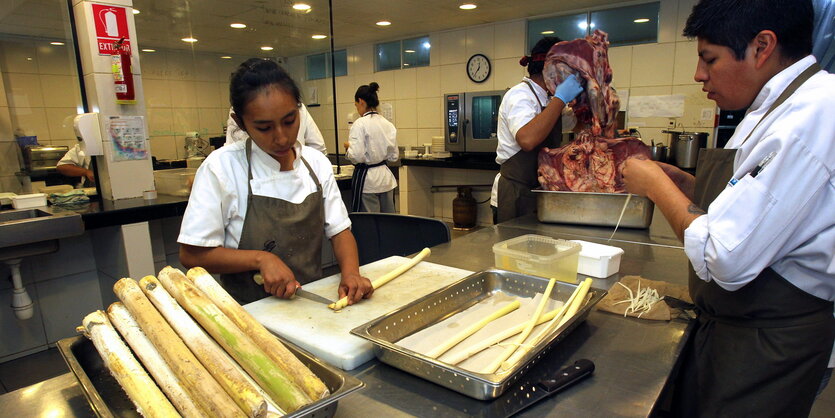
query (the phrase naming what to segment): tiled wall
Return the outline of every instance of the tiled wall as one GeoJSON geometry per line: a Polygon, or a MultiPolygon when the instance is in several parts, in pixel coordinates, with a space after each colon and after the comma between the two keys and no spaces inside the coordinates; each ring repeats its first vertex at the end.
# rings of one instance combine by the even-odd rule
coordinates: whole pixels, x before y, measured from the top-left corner
{"type": "Polygon", "coordinates": [[[75,62],[70,47],[50,45],[47,41],[19,38],[5,37],[0,39],[0,117],[0,191],[20,192],[20,185],[14,173],[19,170],[18,151],[14,135],[37,136],[40,145],[64,145],[72,147],[76,142],[71,119],[77,114],[81,104],[80,90],[75,62]]]}

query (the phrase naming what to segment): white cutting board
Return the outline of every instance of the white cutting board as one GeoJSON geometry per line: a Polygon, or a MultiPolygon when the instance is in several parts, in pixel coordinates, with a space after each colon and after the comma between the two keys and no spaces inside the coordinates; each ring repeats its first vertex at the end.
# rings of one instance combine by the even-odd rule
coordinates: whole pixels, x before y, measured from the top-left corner
{"type": "MultiPolygon", "coordinates": [[[[288,300],[270,297],[245,305],[244,308],[269,330],[303,348],[327,363],[345,370],[351,370],[373,358],[373,343],[350,334],[351,330],[428,294],[470,275],[469,271],[423,261],[376,291],[371,298],[336,312],[332,311],[326,305],[298,297],[288,300]]],[[[361,274],[372,281],[408,261],[406,257],[393,256],[360,267],[361,274]]],[[[333,300],[337,299],[337,288],[341,277],[337,274],[303,286],[307,290],[333,300]]]]}

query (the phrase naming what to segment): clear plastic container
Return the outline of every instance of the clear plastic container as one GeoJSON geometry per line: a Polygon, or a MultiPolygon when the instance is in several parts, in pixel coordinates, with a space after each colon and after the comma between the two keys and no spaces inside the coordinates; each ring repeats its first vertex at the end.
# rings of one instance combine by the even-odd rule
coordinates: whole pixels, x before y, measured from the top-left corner
{"type": "Polygon", "coordinates": [[[197,168],[177,168],[179,169],[160,170],[154,171],[155,189],[159,194],[163,194],[177,196],[188,196],[192,187],[197,168]]]}
{"type": "Polygon", "coordinates": [[[10,198],[14,209],[23,209],[37,207],[47,206],[46,194],[42,193],[35,193],[33,194],[17,195],[10,198]]]}
{"type": "Polygon", "coordinates": [[[577,273],[579,254],[582,245],[570,241],[533,234],[529,234],[494,244],[493,249],[496,267],[521,273],[556,279],[560,281],[571,283],[577,283],[577,273]]]}

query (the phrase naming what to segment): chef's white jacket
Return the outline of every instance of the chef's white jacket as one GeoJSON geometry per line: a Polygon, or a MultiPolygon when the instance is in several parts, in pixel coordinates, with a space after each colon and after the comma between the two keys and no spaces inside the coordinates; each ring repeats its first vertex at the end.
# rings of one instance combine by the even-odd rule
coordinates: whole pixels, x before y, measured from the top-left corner
{"type": "MultiPolygon", "coordinates": [[[[248,175],[244,141],[239,141],[225,146],[211,153],[198,169],[181,226],[178,242],[201,247],[214,247],[237,248],[246,215],[248,190],[247,185],[248,175]]],[[[251,182],[253,194],[281,199],[299,204],[310,194],[316,191],[316,186],[307,169],[298,156],[294,161],[292,170],[281,172],[279,163],[253,143],[252,150],[252,168],[253,178],[251,182]]],[[[297,156],[302,155],[311,167],[322,186],[325,214],[324,233],[328,239],[350,227],[351,223],[327,157],[320,152],[297,142],[294,147],[297,156]]]]}
{"type": "MultiPolygon", "coordinates": [[[[66,165],[68,164],[77,166],[85,169],[89,169],[91,165],[91,158],[84,150],[83,144],[79,143],[70,148],[66,154],[57,162],[56,166],[66,165]]],[[[81,182],[76,185],[76,188],[83,187],[86,178],[82,178],[81,182]]]]}
{"type": "MultiPolygon", "coordinates": [[[[738,149],[734,166],[735,186],[728,185],[709,207],[706,214],[695,219],[684,233],[685,251],[699,277],[706,281],[713,281],[726,290],[733,291],[743,287],[769,266],[799,289],[825,300],[835,300],[835,116],[835,75],[822,71],[813,76],[759,125],[747,141],[742,143],[770,106],[794,78],[816,61],[809,56],[782,71],[768,81],[756,98],[725,148],[738,149]],[[754,178],[750,173],[771,151],[777,154],[754,178]]],[[[835,365],[835,356],[829,366],[835,365]]]]}
{"type": "Polygon", "coordinates": [[[539,103],[547,105],[549,101],[548,92],[529,78],[524,77],[522,82],[509,89],[504,95],[500,105],[497,131],[498,141],[496,163],[502,164],[522,149],[514,138],[518,131],[532,120],[536,115],[540,114],[542,110],[539,103]],[[536,97],[525,82],[526,81],[531,84],[536,92],[536,97]]]}
{"type": "MultiPolygon", "coordinates": [[[[364,163],[373,164],[383,161],[397,161],[399,154],[396,138],[396,129],[393,124],[380,114],[374,113],[366,113],[352,124],[349,134],[349,147],[346,152],[346,157],[354,164],[364,163]]],[[[398,185],[390,169],[385,165],[369,168],[362,193],[383,193],[394,189],[398,185]]]]}
{"type": "MultiPolygon", "coordinates": [[[[300,118],[299,129],[297,136],[297,141],[304,145],[311,147],[327,155],[327,151],[324,139],[315,122],[309,113],[305,105],[301,104],[299,111],[300,118]]],[[[242,129],[237,124],[232,117],[233,111],[230,107],[227,123],[226,140],[225,145],[240,141],[244,141],[248,138],[248,134],[242,129]]]]}

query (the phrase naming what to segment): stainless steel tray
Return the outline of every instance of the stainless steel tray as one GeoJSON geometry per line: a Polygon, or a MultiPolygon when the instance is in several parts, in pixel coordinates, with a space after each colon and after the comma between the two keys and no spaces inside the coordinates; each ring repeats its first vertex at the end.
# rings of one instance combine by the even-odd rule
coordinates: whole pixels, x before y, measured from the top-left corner
{"type": "MultiPolygon", "coordinates": [[[[119,384],[108,371],[94,345],[88,338],[77,336],[58,340],[58,347],[69,368],[77,379],[94,413],[99,417],[140,417],[132,403],[119,384]]],[[[363,387],[364,383],[357,379],[320,361],[305,351],[285,341],[282,341],[287,347],[294,354],[322,380],[331,392],[330,396],[310,404],[286,416],[289,417],[332,417],[336,411],[338,400],[363,387]]]]}
{"type": "MultiPolygon", "coordinates": [[[[615,226],[628,194],[616,193],[601,193],[558,191],[551,191],[536,189],[532,191],[537,194],[537,214],[539,222],[603,226],[615,226]]],[[[632,195],[623,216],[620,227],[648,229],[652,220],[654,205],[652,201],[642,196],[632,195]]]]}
{"type": "MultiPolygon", "coordinates": [[[[396,345],[396,341],[463,311],[497,292],[523,297],[531,297],[545,290],[549,279],[496,269],[491,269],[475,273],[453,284],[438,290],[394,311],[354,329],[350,332],[374,343],[374,352],[380,361],[450,389],[474,398],[483,400],[496,398],[521,377],[536,362],[586,318],[591,309],[608,292],[593,288],[589,292],[588,302],[573,318],[542,341],[532,350],[509,372],[501,375],[475,373],[434,359],[396,345]]],[[[566,301],[578,285],[558,282],[551,295],[552,299],[566,301]]]]}

